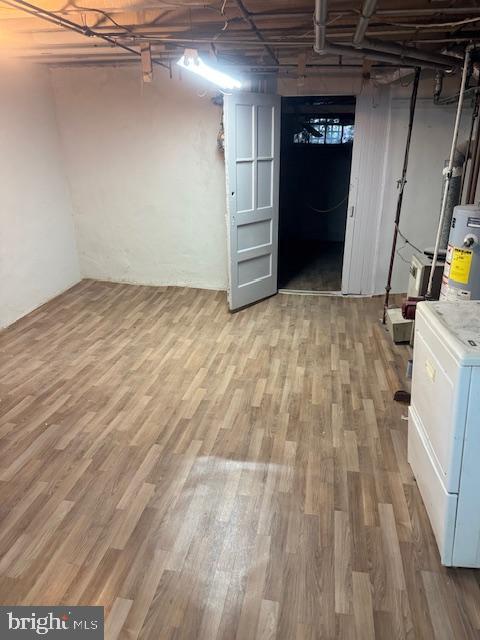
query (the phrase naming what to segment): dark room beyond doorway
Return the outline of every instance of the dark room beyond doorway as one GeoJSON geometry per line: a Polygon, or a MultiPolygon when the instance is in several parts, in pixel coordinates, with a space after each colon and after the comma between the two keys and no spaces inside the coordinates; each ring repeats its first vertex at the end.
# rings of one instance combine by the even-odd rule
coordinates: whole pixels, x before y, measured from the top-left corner
{"type": "Polygon", "coordinates": [[[354,129],[355,98],[350,96],[332,97],[302,97],[282,98],[282,115],[279,238],[279,288],[291,290],[337,292],[341,291],[342,273],[354,129]]]}

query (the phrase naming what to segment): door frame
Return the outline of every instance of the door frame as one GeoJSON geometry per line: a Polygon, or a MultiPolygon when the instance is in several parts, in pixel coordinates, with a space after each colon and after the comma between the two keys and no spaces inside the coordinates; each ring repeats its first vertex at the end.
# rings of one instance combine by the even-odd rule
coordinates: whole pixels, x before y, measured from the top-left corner
{"type": "Polygon", "coordinates": [[[282,97],[299,96],[335,96],[352,95],[356,97],[355,114],[355,132],[352,151],[352,159],[342,273],[342,283],[341,294],[346,295],[373,295],[375,291],[375,268],[385,188],[386,157],[390,127],[390,89],[388,85],[376,87],[369,81],[356,91],[353,86],[343,90],[339,87],[335,91],[317,90],[310,87],[301,92],[277,91],[282,97]],[[357,188],[360,183],[363,189],[357,188]]]}

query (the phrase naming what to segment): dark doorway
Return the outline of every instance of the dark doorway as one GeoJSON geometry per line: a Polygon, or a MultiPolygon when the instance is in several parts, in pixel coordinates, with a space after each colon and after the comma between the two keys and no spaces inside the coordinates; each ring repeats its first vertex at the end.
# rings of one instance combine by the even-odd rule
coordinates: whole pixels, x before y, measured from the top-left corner
{"type": "Polygon", "coordinates": [[[350,96],[332,97],[305,97],[282,98],[281,168],[280,173],[279,253],[279,288],[299,290],[326,291],[341,291],[341,285],[354,129],[355,98],[350,96]]]}

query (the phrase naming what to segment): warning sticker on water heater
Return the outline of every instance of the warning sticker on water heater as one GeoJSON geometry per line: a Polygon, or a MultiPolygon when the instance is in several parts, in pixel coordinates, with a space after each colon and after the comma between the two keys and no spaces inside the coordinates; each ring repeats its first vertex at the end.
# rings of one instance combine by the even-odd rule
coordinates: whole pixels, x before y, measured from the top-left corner
{"type": "Polygon", "coordinates": [[[452,281],[464,284],[468,284],[472,260],[473,251],[469,250],[453,247],[449,277],[452,281]]]}

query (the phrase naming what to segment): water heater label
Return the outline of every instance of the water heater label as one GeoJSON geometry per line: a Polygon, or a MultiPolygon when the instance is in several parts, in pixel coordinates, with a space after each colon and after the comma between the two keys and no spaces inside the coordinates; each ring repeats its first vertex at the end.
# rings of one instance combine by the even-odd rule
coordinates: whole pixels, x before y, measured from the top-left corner
{"type": "Polygon", "coordinates": [[[454,247],[452,253],[450,271],[449,276],[452,281],[468,285],[472,261],[473,251],[454,247]]]}
{"type": "Polygon", "coordinates": [[[467,224],[468,227],[480,228],[480,218],[472,217],[468,217],[467,224]]]}

